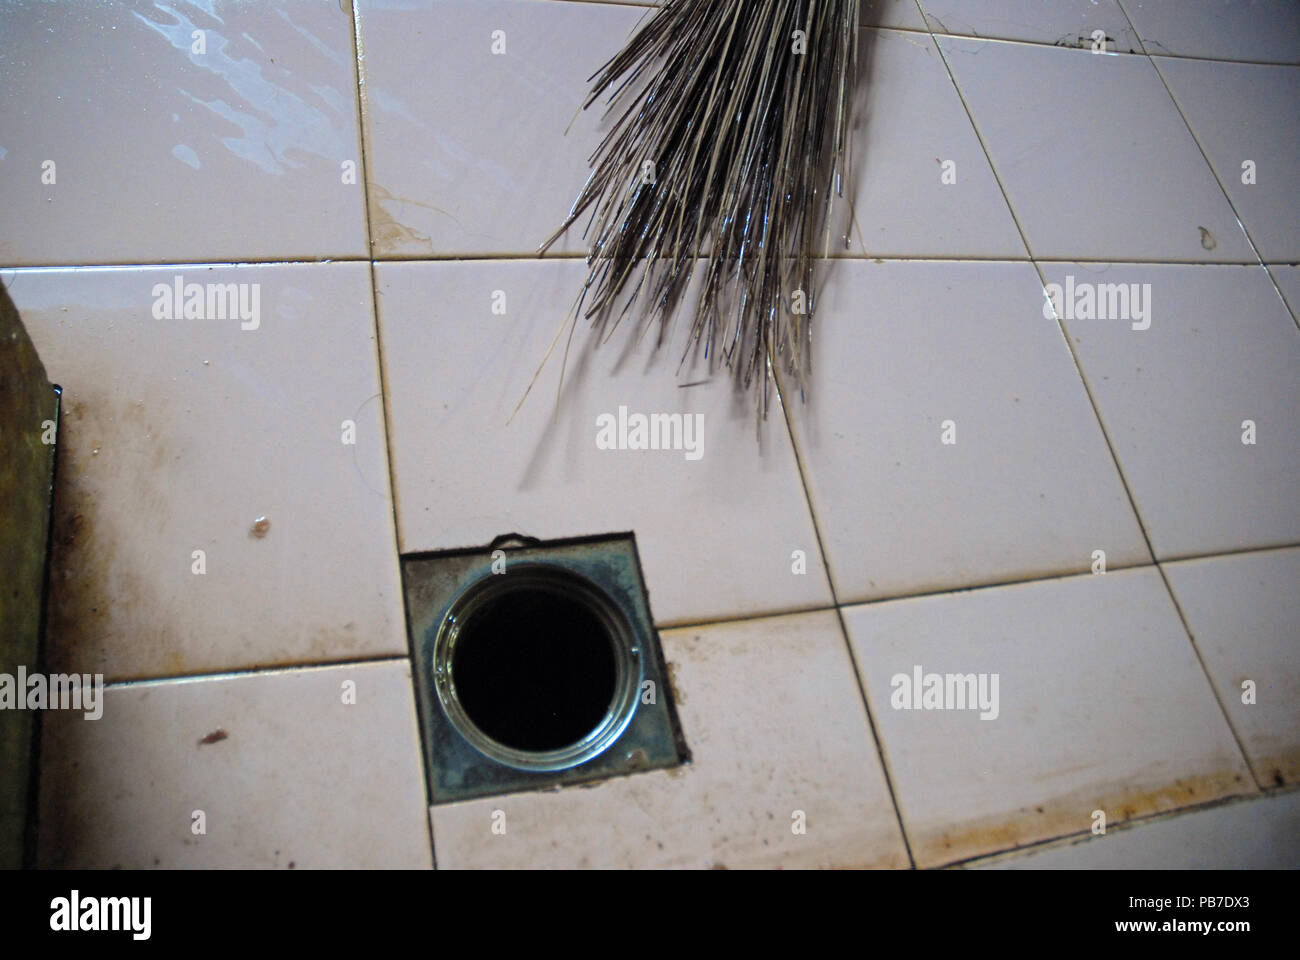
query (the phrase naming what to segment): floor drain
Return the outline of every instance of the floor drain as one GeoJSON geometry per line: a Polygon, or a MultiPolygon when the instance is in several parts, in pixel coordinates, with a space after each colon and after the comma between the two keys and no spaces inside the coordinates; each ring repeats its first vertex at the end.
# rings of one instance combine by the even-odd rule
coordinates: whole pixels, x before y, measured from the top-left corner
{"type": "Polygon", "coordinates": [[[431,797],[442,802],[674,765],[686,758],[631,536],[404,557],[403,574],[425,735],[431,797]]]}

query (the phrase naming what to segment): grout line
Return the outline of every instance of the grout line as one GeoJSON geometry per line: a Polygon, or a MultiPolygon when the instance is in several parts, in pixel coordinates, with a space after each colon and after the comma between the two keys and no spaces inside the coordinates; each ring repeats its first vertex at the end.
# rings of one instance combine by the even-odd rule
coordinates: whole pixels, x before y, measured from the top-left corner
{"type": "MultiPolygon", "coordinates": [[[[818,605],[693,620],[658,622],[654,626],[659,630],[676,630],[834,610],[839,609],[930,598],[1017,586],[1093,576],[1090,570],[1077,570],[1041,576],[1033,576],[964,585],[950,585],[929,589],[892,594],[858,600],[841,600],[837,598],[832,605],[818,605]]],[[[1245,547],[1208,553],[1164,558],[1156,561],[1108,565],[1107,574],[1149,570],[1161,565],[1179,564],[1193,561],[1232,558],[1242,555],[1299,549],[1299,542],[1272,545],[1245,547]]]]}
{"type": "Polygon", "coordinates": [[[1157,564],[1157,568],[1168,595],[1170,598],[1212,694],[1240,751],[1243,760],[1258,789],[1264,790],[1264,784],[1246,748],[1243,738],[1233,721],[1217,683],[1205,660],[1183,608],[1173,588],[1163,564],[1157,564]]]}
{"type": "Polygon", "coordinates": [[[306,671],[372,664],[406,662],[410,658],[405,654],[384,653],[336,660],[318,661],[237,668],[206,673],[151,677],[133,677],[111,680],[104,684],[105,689],[128,688],[147,685],[176,684],[269,676],[306,671]]]}
{"type": "MultiPolygon", "coordinates": [[[[671,622],[656,622],[653,627],[658,631],[681,630],[812,613],[830,612],[848,607],[859,607],[905,600],[922,599],[1021,585],[1090,576],[1089,572],[1075,572],[1046,577],[1035,577],[967,586],[952,586],[924,592],[893,595],[865,600],[837,601],[830,605],[821,605],[725,616],[716,618],[671,622]]],[[[385,653],[366,656],[262,666],[240,667],[206,673],[160,676],[125,677],[107,682],[105,687],[122,687],[148,683],[182,682],[264,675],[296,671],[411,659],[411,654],[385,653]]],[[[1108,573],[1130,572],[1159,566],[1200,560],[1229,558],[1247,554],[1266,553],[1300,548],[1299,542],[1263,547],[1250,547],[1229,551],[1166,559],[1159,562],[1110,567],[1108,573]]]]}
{"type": "MultiPolygon", "coordinates": [[[[1070,353],[1080,380],[1090,403],[1117,472],[1144,540],[1148,554],[1152,562],[1156,562],[1156,555],[1129,481],[1125,475],[1112,441],[1107,430],[1095,396],[1063,320],[1058,315],[1057,322],[1061,335],[1070,353]]],[[[946,54],[935,38],[935,46],[961,101],[995,179],[999,186],[1023,242],[1032,255],[1032,249],[1023,225],[1012,204],[1001,174],[994,163],[989,147],[974,118],[973,113],[952,69],[946,54]]],[[[1047,280],[1041,263],[1048,261],[1034,258],[1032,262],[1042,287],[1046,290],[1047,280]]]]}
{"type": "Polygon", "coordinates": [[[374,253],[373,229],[369,189],[367,150],[369,139],[369,113],[363,93],[364,69],[360,13],[356,0],[352,0],[353,56],[359,142],[360,176],[366,222],[365,243],[367,252],[371,295],[372,325],[375,338],[375,363],[379,382],[394,542],[394,560],[397,564],[401,621],[407,644],[411,676],[410,694],[414,705],[419,759],[418,767],[425,801],[423,818],[428,837],[431,868],[438,869],[432,818],[427,811],[431,803],[425,724],[423,720],[415,673],[419,668],[410,634],[404,580],[401,561],[401,543],[388,392],[382,330],[379,315],[379,300],[374,253]]]}
{"type": "Polygon", "coordinates": [[[860,668],[850,640],[842,611],[837,599],[829,561],[815,511],[804,465],[794,431],[790,411],[786,404],[779,379],[774,372],[773,379],[805,498],[810,523],[813,530],[835,613],[876,751],[910,866],[914,871],[917,866],[902,815],[891,773],[890,764],[874,720],[860,668]]]}
{"type": "MultiPolygon", "coordinates": [[[[1091,405],[1098,425],[1111,456],[1113,465],[1123,486],[1152,563],[1156,565],[1167,594],[1173,602],[1189,642],[1215,699],[1239,749],[1242,760],[1256,782],[1256,787],[1260,788],[1259,780],[1251,763],[1243,742],[1231,719],[1200,651],[1196,644],[1190,627],[1173,591],[1167,575],[1158,562],[1157,554],[1152,545],[1150,534],[1144,521],[1129,480],[1125,473],[1090,383],[1063,319],[1057,314],[1058,327],[1074,362],[1076,371],[1091,405]]],[[[957,81],[946,54],[935,38],[934,44],[968,115],[969,120],[985,153],[987,161],[1011,211],[1013,218],[1027,248],[1032,253],[1027,236],[1012,206],[1001,176],[994,164],[992,156],[984,137],[975,121],[966,98],[957,81]]],[[[1041,261],[1034,259],[1033,264],[1044,290],[1047,284],[1045,272],[1041,261]]],[[[1152,69],[1159,77],[1161,73],[1149,56],[1146,57],[1152,69]]],[[[1173,97],[1165,84],[1165,88],[1172,101],[1173,97]]],[[[1258,260],[1258,251],[1251,245],[1258,260]]],[[[1200,150],[1200,145],[1192,134],[1194,140],[1200,150]]],[[[1206,157],[1206,163],[1214,173],[1206,157]]],[[[1182,116],[1186,125],[1186,117],[1182,116]]],[[[1160,82],[1164,83],[1163,75],[1160,82]]]]}
{"type": "MultiPolygon", "coordinates": [[[[681,630],[803,614],[830,612],[849,607],[859,607],[905,600],[924,599],[1021,585],[1092,576],[1089,571],[968,586],[954,586],[927,592],[903,594],[858,601],[837,601],[830,605],[820,605],[689,621],[654,623],[655,631],[681,630]]],[[[114,688],[144,684],[173,683],[257,676],[306,670],[332,668],[362,664],[413,660],[409,652],[379,654],[341,659],[234,668],[214,672],[168,676],[148,676],[128,677],[108,681],[104,686],[114,688]]],[[[1108,574],[1144,570],[1159,566],[1202,560],[1230,558],[1244,555],[1300,549],[1300,542],[1263,547],[1249,547],[1230,551],[1167,559],[1154,563],[1109,567],[1108,574]]]]}

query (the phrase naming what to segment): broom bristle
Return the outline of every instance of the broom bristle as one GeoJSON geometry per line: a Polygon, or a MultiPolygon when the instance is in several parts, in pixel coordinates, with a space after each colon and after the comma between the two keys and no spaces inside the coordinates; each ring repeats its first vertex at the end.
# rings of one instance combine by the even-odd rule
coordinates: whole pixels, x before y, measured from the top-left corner
{"type": "Polygon", "coordinates": [[[586,318],[613,327],[638,303],[642,331],[658,319],[660,345],[694,274],[698,257],[706,258],[685,351],[703,350],[712,367],[720,355],[745,390],[760,382],[758,406],[765,414],[773,362],[781,363],[803,390],[815,303],[814,264],[829,253],[832,203],[843,193],[849,161],[850,107],[857,60],[858,0],[668,0],[596,75],[584,109],[608,93],[611,128],[591,159],[592,173],[561,228],[540,248],[542,253],[591,208],[589,274],[578,303],[586,318]]]}

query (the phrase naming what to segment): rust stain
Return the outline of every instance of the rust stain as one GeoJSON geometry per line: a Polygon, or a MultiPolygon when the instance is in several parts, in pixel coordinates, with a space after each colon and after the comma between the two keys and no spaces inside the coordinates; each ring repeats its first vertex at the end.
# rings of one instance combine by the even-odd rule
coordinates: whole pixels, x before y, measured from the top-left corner
{"type": "Polygon", "coordinates": [[[229,735],[224,729],[217,729],[207,735],[198,741],[199,746],[214,744],[228,739],[229,735]]]}
{"type": "Polygon", "coordinates": [[[673,703],[680,706],[685,704],[686,700],[681,691],[676,674],[676,664],[671,661],[666,661],[667,676],[673,701],[673,703]]]}
{"type": "Polygon", "coordinates": [[[940,866],[982,855],[1016,848],[1058,837],[1087,832],[1092,828],[1092,811],[1099,809],[1105,812],[1107,830],[1128,820],[1239,794],[1256,792],[1255,786],[1235,767],[1210,774],[1185,777],[1163,785],[1140,787],[1113,785],[1046,800],[1037,806],[1020,808],[998,815],[921,831],[908,828],[918,868],[940,866]]]}
{"type": "Polygon", "coordinates": [[[371,201],[369,208],[372,235],[371,244],[376,253],[392,253],[407,252],[411,246],[419,248],[418,252],[434,252],[432,241],[429,237],[400,222],[389,209],[388,205],[411,203],[446,213],[438,208],[393,196],[382,186],[372,182],[369,186],[371,201]]]}

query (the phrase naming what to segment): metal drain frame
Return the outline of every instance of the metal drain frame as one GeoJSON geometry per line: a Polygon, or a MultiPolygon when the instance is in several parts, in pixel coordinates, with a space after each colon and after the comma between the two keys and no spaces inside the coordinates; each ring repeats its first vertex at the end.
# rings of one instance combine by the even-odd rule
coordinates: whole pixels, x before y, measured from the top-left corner
{"type": "Polygon", "coordinates": [[[676,766],[689,760],[647,600],[633,534],[544,542],[516,539],[507,547],[499,539],[487,548],[401,557],[402,577],[422,730],[430,801],[435,804],[528,790],[544,789],[642,771],[676,766]],[[472,607],[507,590],[540,582],[571,595],[598,616],[611,635],[617,668],[615,695],[601,722],[577,743],[550,752],[515,750],[491,739],[471,722],[458,703],[448,669],[458,627],[472,607]],[[644,690],[654,690],[654,703],[643,703],[644,690]]]}

